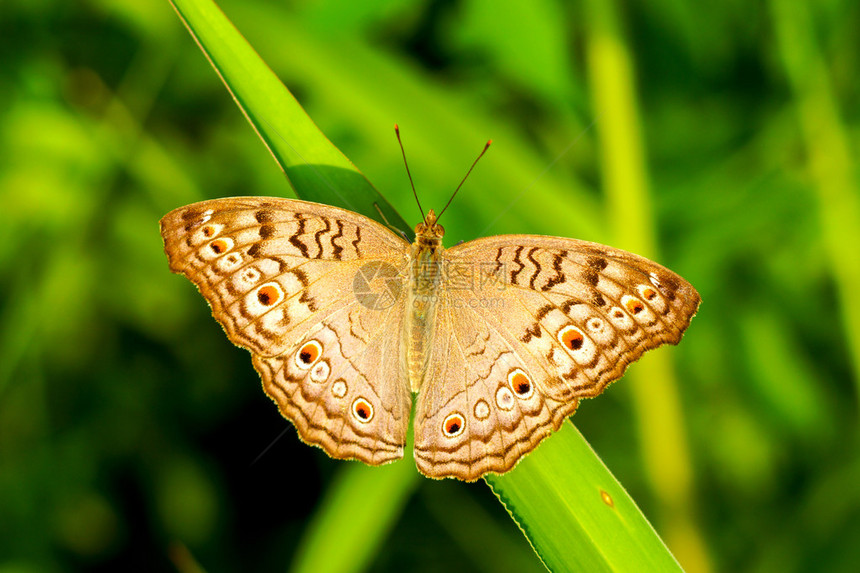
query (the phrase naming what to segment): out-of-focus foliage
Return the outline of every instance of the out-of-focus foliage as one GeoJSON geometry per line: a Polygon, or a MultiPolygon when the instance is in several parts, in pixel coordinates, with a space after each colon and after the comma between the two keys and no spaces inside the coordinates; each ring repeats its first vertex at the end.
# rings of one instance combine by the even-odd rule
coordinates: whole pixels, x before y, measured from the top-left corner
{"type": "MultiPolygon", "coordinates": [[[[261,390],[246,352],[230,346],[190,283],[167,272],[157,222],[170,209],[200,199],[235,195],[290,194],[280,172],[166,2],[7,0],[0,11],[0,571],[47,571],[77,569],[284,570],[297,553],[312,516],[344,465],[299,442],[261,390]]],[[[853,571],[860,562],[860,461],[858,451],[858,354],[850,276],[860,257],[834,256],[860,247],[851,216],[857,196],[860,6],[847,0],[698,3],[656,1],[615,3],[633,70],[660,260],[689,279],[703,294],[703,308],[679,348],[662,350],[674,360],[692,469],[692,515],[713,569],[752,571],[853,571]]],[[[495,142],[446,216],[449,244],[487,234],[532,232],[612,242],[597,135],[608,119],[595,114],[588,53],[594,18],[579,1],[346,2],[281,3],[224,0],[220,5],[323,129],[410,222],[418,218],[391,129],[399,121],[424,207],[441,207],[487,137],[495,142]]],[[[540,570],[541,565],[486,486],[422,480],[372,561],[373,570],[540,570]]],[[[661,532],[676,513],[655,494],[642,460],[643,442],[623,380],[597,400],[582,405],[574,422],[661,532]]],[[[669,543],[684,564],[683,538],[669,543]]]]}

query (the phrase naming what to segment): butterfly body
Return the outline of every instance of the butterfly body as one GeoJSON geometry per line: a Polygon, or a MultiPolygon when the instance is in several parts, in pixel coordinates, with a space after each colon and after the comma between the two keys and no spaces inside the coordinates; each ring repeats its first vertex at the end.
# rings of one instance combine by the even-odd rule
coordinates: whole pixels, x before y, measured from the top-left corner
{"type": "Polygon", "coordinates": [[[296,200],[247,197],[206,201],[174,210],[162,219],[162,235],[172,271],[186,274],[199,288],[232,342],[249,350],[266,392],[296,427],[302,440],[322,448],[332,457],[357,459],[376,466],[402,457],[414,399],[414,457],[419,470],[429,476],[474,480],[489,472],[504,473],[574,412],[580,398],[596,396],[645,351],[665,343],[677,344],[699,305],[699,293],[680,276],[642,257],[602,245],[571,239],[526,235],[488,237],[443,249],[444,231],[431,211],[416,228],[416,240],[411,244],[381,224],[350,211],[296,200]]]}
{"type": "Polygon", "coordinates": [[[435,328],[435,319],[442,279],[443,245],[444,229],[435,223],[435,213],[431,210],[424,222],[415,227],[415,239],[410,248],[410,255],[408,260],[409,272],[405,286],[408,292],[406,311],[411,319],[406,326],[408,370],[411,391],[416,392],[420,390],[427,366],[428,350],[432,345],[435,328]]]}

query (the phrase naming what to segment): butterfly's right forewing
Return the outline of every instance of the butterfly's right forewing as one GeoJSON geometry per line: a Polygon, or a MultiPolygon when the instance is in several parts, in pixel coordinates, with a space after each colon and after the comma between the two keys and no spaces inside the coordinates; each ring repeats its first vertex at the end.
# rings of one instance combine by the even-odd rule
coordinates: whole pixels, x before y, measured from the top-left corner
{"type": "Polygon", "coordinates": [[[409,421],[410,397],[402,369],[402,354],[399,346],[404,297],[391,298],[390,290],[402,289],[407,243],[382,226],[356,213],[322,205],[283,199],[247,197],[208,201],[177,209],[162,219],[162,235],[172,271],[184,274],[197,285],[232,342],[251,351],[266,390],[306,442],[318,445],[333,457],[358,459],[375,465],[401,457],[409,421]],[[386,270],[382,275],[364,272],[367,268],[386,270]]]}

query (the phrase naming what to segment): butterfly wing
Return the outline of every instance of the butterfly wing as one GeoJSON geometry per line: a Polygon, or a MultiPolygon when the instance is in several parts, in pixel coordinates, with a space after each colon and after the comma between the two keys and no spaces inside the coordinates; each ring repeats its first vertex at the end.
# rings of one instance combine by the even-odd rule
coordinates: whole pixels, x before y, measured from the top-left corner
{"type": "Polygon", "coordinates": [[[403,359],[399,344],[404,314],[404,273],[408,243],[378,223],[352,212],[313,203],[284,199],[249,197],[204,201],[172,211],[161,220],[162,236],[172,272],[184,274],[197,286],[233,343],[250,350],[267,394],[277,403],[282,414],[294,423],[302,440],[321,447],[334,458],[354,458],[375,465],[401,458],[408,426],[411,397],[402,367],[403,359]]]}
{"type": "Polygon", "coordinates": [[[490,471],[503,474],[574,412],[580,398],[597,396],[645,351],[666,343],[677,344],[698,308],[700,297],[693,287],[677,274],[643,257],[595,243],[559,238],[521,235],[489,237],[460,245],[445,252],[446,271],[437,319],[437,331],[450,333],[448,340],[432,347],[427,376],[416,403],[414,455],[420,471],[431,477],[456,477],[471,481],[490,471]]]}

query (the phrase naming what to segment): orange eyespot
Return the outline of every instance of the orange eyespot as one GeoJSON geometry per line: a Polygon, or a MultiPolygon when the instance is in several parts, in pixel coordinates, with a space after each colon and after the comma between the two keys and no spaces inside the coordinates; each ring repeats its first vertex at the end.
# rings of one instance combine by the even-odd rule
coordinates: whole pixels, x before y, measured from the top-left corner
{"type": "Polygon", "coordinates": [[[363,398],[357,398],[353,403],[352,411],[354,415],[360,422],[365,423],[370,421],[373,416],[373,409],[370,403],[363,398]]]}
{"type": "Polygon", "coordinates": [[[258,301],[265,306],[270,306],[274,304],[278,301],[280,294],[276,288],[272,285],[265,285],[258,290],[257,295],[258,301]]]}
{"type": "Polygon", "coordinates": [[[458,413],[454,413],[445,418],[443,425],[443,433],[448,437],[454,437],[462,433],[465,423],[463,416],[458,413]]]}
{"type": "Polygon", "coordinates": [[[525,374],[521,372],[516,372],[512,377],[511,381],[513,390],[519,395],[524,395],[529,393],[531,389],[531,384],[525,374]]]}
{"type": "Polygon", "coordinates": [[[206,238],[211,237],[214,235],[215,231],[214,227],[208,225],[204,227],[203,226],[202,233],[206,238]]]}
{"type": "Polygon", "coordinates": [[[646,300],[651,301],[657,296],[657,294],[655,290],[649,287],[645,287],[647,288],[642,289],[642,295],[646,300]]]}
{"type": "Polygon", "coordinates": [[[644,310],[644,304],[640,301],[632,297],[623,302],[627,310],[633,314],[638,314],[644,310]]]}
{"type": "Polygon", "coordinates": [[[302,346],[298,354],[299,362],[303,363],[306,366],[310,366],[316,362],[320,355],[321,349],[319,344],[315,341],[309,341],[302,346]]]}
{"type": "Polygon", "coordinates": [[[526,399],[530,397],[533,391],[533,385],[529,376],[520,368],[517,368],[508,373],[508,382],[510,386],[519,398],[526,399]]]}
{"type": "Polygon", "coordinates": [[[226,251],[230,248],[230,244],[224,239],[216,239],[210,243],[210,249],[216,254],[220,254],[226,251]]]}
{"type": "Polygon", "coordinates": [[[584,345],[584,335],[576,327],[568,326],[561,331],[559,337],[563,345],[570,350],[579,350],[584,345]]]}

